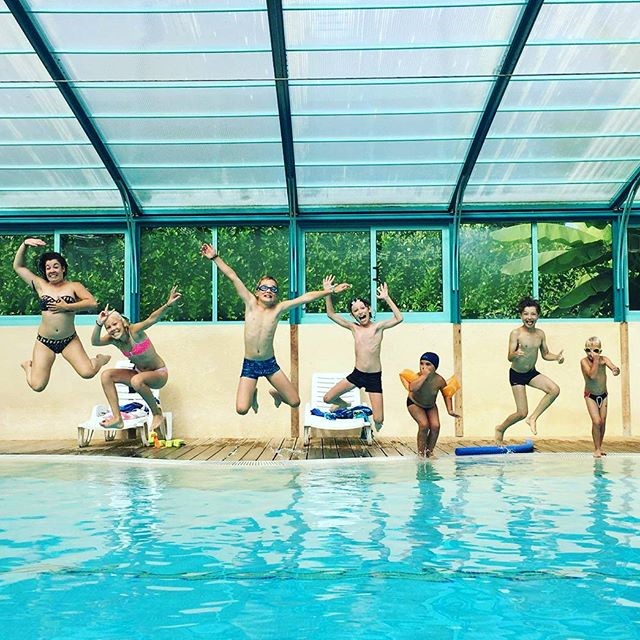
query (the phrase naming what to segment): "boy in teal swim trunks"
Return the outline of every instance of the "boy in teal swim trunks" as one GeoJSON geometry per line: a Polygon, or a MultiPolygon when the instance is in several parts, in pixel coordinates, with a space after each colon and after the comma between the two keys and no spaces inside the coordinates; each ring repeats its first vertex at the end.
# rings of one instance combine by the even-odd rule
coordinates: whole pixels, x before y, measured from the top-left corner
{"type": "Polygon", "coordinates": [[[495,441],[499,446],[503,443],[504,433],[508,427],[525,418],[533,434],[537,434],[537,419],[557,398],[560,391],[558,385],[535,369],[539,351],[544,360],[556,361],[561,365],[564,361],[563,350],[556,354],[550,353],[547,346],[545,333],[535,326],[540,314],[540,306],[537,300],[528,297],[521,300],[517,307],[523,324],[512,331],[509,338],[508,359],[511,363],[509,378],[517,409],[495,428],[495,441]],[[527,419],[528,407],[526,389],[527,385],[540,390],[546,393],[534,411],[527,419]]]}
{"type": "Polygon", "coordinates": [[[602,355],[602,346],[599,337],[593,336],[586,341],[585,348],[586,355],[581,361],[581,369],[585,383],[584,396],[588,413],[592,422],[592,435],[594,446],[594,457],[599,458],[607,454],[601,450],[606,426],[608,404],[607,381],[606,383],[607,368],[611,369],[613,376],[620,375],[620,369],[607,357],[602,355]]]}
{"type": "Polygon", "coordinates": [[[249,290],[231,267],[222,260],[214,247],[208,243],[201,246],[201,255],[213,261],[218,269],[230,280],[245,305],[245,324],[244,333],[245,355],[236,397],[236,412],[242,415],[246,415],[251,407],[257,413],[257,382],[259,377],[265,377],[273,387],[270,392],[277,408],[283,402],[292,407],[299,406],[300,400],[297,390],[276,362],[273,346],[274,337],[280,317],[290,309],[348,289],[350,285],[345,282],[334,286],[332,277],[324,278],[322,290],[309,292],[290,300],[278,301],[278,284],[275,278],[265,275],[257,283],[255,293],[249,290]]]}

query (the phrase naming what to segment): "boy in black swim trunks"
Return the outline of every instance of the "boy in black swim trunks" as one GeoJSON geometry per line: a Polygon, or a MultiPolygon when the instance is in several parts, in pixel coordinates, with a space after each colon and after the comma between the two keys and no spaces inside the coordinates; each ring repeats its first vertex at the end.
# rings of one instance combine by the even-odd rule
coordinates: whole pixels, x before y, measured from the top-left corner
{"type": "Polygon", "coordinates": [[[523,324],[512,331],[509,338],[508,359],[511,363],[509,378],[517,410],[508,416],[502,423],[495,428],[495,439],[497,444],[502,444],[506,429],[517,422],[525,419],[533,434],[537,434],[536,420],[557,398],[560,391],[558,385],[535,369],[539,350],[543,360],[556,361],[560,364],[564,363],[563,349],[557,354],[549,353],[544,332],[535,326],[540,314],[540,306],[537,300],[528,297],[521,300],[517,307],[523,324]],[[526,389],[527,385],[540,390],[546,393],[534,411],[527,419],[528,407],[526,389]]]}
{"type": "Polygon", "coordinates": [[[439,356],[432,352],[426,352],[421,356],[419,374],[416,378],[405,383],[409,392],[406,403],[408,412],[418,425],[417,441],[418,455],[422,457],[432,457],[439,434],[440,428],[439,412],[436,403],[436,399],[439,392],[443,395],[448,414],[453,417],[460,417],[454,412],[452,396],[444,391],[447,384],[446,380],[436,372],[439,365],[439,356]]]}
{"type": "Polygon", "coordinates": [[[599,458],[606,454],[602,450],[602,445],[606,424],[608,404],[608,398],[606,379],[606,371],[608,367],[614,376],[619,375],[620,371],[619,367],[615,366],[608,357],[602,355],[602,346],[599,337],[593,336],[586,341],[585,348],[586,355],[581,361],[581,368],[585,383],[584,396],[588,413],[592,422],[592,436],[594,444],[594,457],[599,458]]]}
{"type": "Polygon", "coordinates": [[[344,406],[340,396],[355,387],[364,388],[368,394],[372,410],[375,428],[379,431],[383,425],[384,415],[381,376],[381,366],[380,351],[384,331],[403,322],[403,315],[388,294],[388,286],[384,283],[377,287],[377,297],[385,301],[393,313],[393,318],[373,323],[371,316],[371,308],[368,301],[358,297],[351,301],[350,310],[356,322],[350,322],[335,312],[331,296],[325,297],[327,316],[337,324],[352,331],[355,343],[355,367],[352,373],[332,387],[324,396],[324,402],[344,406]]]}

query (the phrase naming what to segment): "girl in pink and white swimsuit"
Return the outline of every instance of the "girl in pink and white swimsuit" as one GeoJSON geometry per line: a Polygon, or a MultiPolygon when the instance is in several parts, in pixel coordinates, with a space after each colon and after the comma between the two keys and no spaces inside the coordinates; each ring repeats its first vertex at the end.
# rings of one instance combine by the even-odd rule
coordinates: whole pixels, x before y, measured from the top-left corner
{"type": "Polygon", "coordinates": [[[123,422],[118,401],[116,383],[122,383],[136,390],[146,402],[153,415],[151,429],[159,431],[163,436],[164,418],[162,412],[151,390],[164,387],[168,379],[168,371],[163,359],[159,356],[145,330],[160,320],[166,311],[180,299],[181,295],[175,286],[171,291],[166,303],[154,311],[144,320],[131,324],[127,318],[107,306],[98,315],[91,339],[93,346],[115,345],[134,364],[134,369],[109,369],[102,372],[101,381],[112,414],[101,421],[101,426],[116,429],[123,428],[123,422]],[[103,325],[108,335],[101,335],[103,325]]]}

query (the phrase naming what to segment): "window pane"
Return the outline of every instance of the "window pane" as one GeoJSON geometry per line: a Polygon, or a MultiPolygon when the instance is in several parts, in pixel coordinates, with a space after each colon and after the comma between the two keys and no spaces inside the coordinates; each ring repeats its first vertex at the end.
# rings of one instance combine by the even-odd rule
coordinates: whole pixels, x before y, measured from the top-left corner
{"type": "MultiPolygon", "coordinates": [[[[36,294],[28,285],[23,282],[12,269],[12,265],[15,254],[26,236],[2,235],[0,239],[0,315],[36,315],[40,313],[36,294]]],[[[53,251],[53,235],[42,235],[36,234],[36,236],[46,242],[46,246],[41,250],[28,247],[25,260],[26,266],[34,273],[39,273],[37,264],[39,256],[45,251],[53,251]]]]}
{"type": "MultiPolygon", "coordinates": [[[[371,290],[370,261],[370,235],[368,231],[349,231],[347,232],[306,232],[304,236],[305,246],[305,281],[307,291],[322,287],[322,279],[329,274],[334,275],[336,283],[347,282],[353,286],[350,291],[335,298],[334,303],[337,313],[349,313],[349,300],[354,297],[369,299],[371,290]]],[[[306,313],[325,313],[324,299],[305,306],[306,313]]]]}
{"type": "Polygon", "coordinates": [[[199,256],[200,246],[205,242],[211,242],[211,229],[199,227],[170,227],[166,228],[141,229],[140,283],[140,317],[145,318],[154,310],[165,302],[172,287],[177,286],[182,295],[181,300],[172,309],[167,318],[184,321],[212,320],[212,264],[199,256]]]}
{"type": "MultiPolygon", "coordinates": [[[[69,265],[67,277],[70,280],[79,281],[91,292],[98,302],[98,309],[104,308],[105,304],[122,311],[124,303],[124,236],[120,234],[83,234],[81,235],[61,235],[61,253],[66,259],[69,265]]],[[[90,311],[86,314],[95,314],[97,311],[90,311]]]]}
{"type": "MultiPolygon", "coordinates": [[[[377,233],[376,242],[378,273],[378,281],[388,283],[390,295],[402,312],[443,312],[442,231],[431,230],[429,231],[382,231],[377,233]]],[[[378,303],[377,311],[388,311],[387,305],[378,303]]]]}
{"type": "Polygon", "coordinates": [[[462,318],[471,319],[498,318],[509,318],[514,316],[518,301],[525,296],[530,295],[532,290],[531,225],[463,224],[460,228],[460,278],[461,312],[462,318]]]}
{"type": "MultiPolygon", "coordinates": [[[[289,288],[289,251],[288,247],[289,233],[286,227],[225,227],[219,229],[217,248],[223,260],[231,266],[250,291],[254,289],[259,279],[265,275],[273,276],[278,282],[280,299],[287,297],[289,288]]],[[[219,272],[218,277],[218,320],[244,320],[244,305],[230,281],[219,272]]]]}
{"type": "Polygon", "coordinates": [[[636,228],[628,230],[628,276],[629,298],[629,309],[633,311],[640,311],[640,229],[636,228]]]}
{"type": "Polygon", "coordinates": [[[538,223],[539,291],[545,314],[554,317],[613,317],[612,240],[611,225],[603,223],[538,223]]]}

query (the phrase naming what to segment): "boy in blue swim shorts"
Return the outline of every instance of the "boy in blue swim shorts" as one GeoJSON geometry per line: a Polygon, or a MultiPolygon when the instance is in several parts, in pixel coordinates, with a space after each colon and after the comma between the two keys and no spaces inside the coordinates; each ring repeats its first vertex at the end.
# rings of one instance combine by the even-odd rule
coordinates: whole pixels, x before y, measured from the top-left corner
{"type": "Polygon", "coordinates": [[[246,415],[251,407],[256,413],[258,409],[257,394],[257,382],[260,377],[265,377],[274,388],[269,391],[277,408],[283,402],[292,407],[299,407],[300,399],[297,390],[276,362],[273,345],[275,332],[282,315],[293,308],[348,289],[350,285],[345,282],[334,286],[332,277],[324,278],[322,290],[309,292],[290,300],[278,300],[279,289],[277,279],[265,274],[258,282],[253,292],[248,289],[233,269],[221,259],[216,249],[211,244],[204,244],[201,248],[201,255],[213,261],[218,269],[230,280],[245,305],[245,324],[244,333],[245,355],[236,397],[236,413],[246,415]]]}

